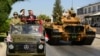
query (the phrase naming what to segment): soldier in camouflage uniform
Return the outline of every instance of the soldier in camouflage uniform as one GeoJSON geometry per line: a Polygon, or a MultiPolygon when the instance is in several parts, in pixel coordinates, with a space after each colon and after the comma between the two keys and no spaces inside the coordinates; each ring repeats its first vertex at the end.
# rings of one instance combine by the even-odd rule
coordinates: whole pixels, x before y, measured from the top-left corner
{"type": "Polygon", "coordinates": [[[14,12],[13,15],[14,16],[11,20],[10,23],[12,25],[21,24],[22,23],[19,17],[17,12],[14,12]]]}

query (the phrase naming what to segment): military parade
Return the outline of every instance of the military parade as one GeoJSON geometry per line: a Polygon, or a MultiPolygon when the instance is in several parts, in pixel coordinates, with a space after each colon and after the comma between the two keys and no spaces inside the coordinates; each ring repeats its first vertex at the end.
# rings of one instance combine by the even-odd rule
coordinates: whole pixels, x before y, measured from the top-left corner
{"type": "MultiPolygon", "coordinates": [[[[88,3],[89,5],[78,8],[75,10],[73,3],[76,1],[72,0],[69,2],[71,3],[68,9],[63,9],[60,3],[63,0],[55,0],[52,16],[49,16],[44,14],[39,13],[39,15],[37,15],[38,12],[25,6],[25,8],[17,9],[13,11],[13,10],[11,11],[10,7],[18,2],[19,4],[21,1],[23,5],[25,1],[28,2],[25,0],[20,0],[16,1],[10,0],[7,1],[6,1],[5,6],[8,5],[10,6],[6,7],[10,9],[4,11],[2,10],[4,9],[0,9],[1,10],[0,12],[3,13],[5,13],[5,15],[3,19],[3,15],[1,14],[0,20],[1,19],[2,19],[0,25],[1,26],[0,29],[0,56],[99,56],[100,48],[100,36],[99,19],[100,13],[99,15],[100,7],[100,2],[98,2],[98,1],[94,3],[90,2],[93,4],[88,3]],[[6,17],[8,14],[10,14],[10,16],[6,17]],[[96,5],[98,9],[94,9],[96,8],[96,5]],[[4,19],[5,18],[7,18],[9,19],[4,19]],[[92,8],[93,5],[93,10],[92,8]],[[96,10],[98,11],[95,11],[96,10]]],[[[5,1],[1,1],[1,3],[3,2],[5,1]]],[[[31,5],[31,3],[33,4],[31,1],[30,3],[31,5]]],[[[4,6],[3,8],[5,8],[4,6]]],[[[41,8],[40,10],[42,10],[41,8]]],[[[44,8],[43,10],[45,10],[44,8]]],[[[43,13],[43,11],[41,12],[43,13]]],[[[49,12],[48,14],[50,14],[49,12]]]]}

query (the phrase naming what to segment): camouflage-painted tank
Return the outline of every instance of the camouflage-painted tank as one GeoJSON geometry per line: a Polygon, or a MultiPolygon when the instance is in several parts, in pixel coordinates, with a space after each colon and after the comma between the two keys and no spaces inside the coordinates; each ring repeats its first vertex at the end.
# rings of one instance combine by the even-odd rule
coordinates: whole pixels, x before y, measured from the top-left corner
{"type": "Polygon", "coordinates": [[[47,24],[46,22],[46,26],[49,26],[45,28],[45,29],[49,36],[50,40],[49,39],[50,43],[54,44],[55,42],[55,44],[59,43],[60,40],[67,41],[65,42],[70,42],[72,44],[78,45],[76,44],[83,45],[91,45],[95,37],[96,29],[92,27],[88,24],[84,23],[84,24],[81,23],[80,18],[77,17],[75,13],[74,13],[70,10],[64,15],[63,15],[60,22],[55,22],[50,24],[50,23],[47,24]]]}
{"type": "Polygon", "coordinates": [[[10,56],[10,55],[12,56],[16,55],[14,56],[36,56],[34,55],[39,56],[45,56],[45,42],[44,35],[43,31],[44,33],[43,26],[35,24],[36,25],[30,24],[24,24],[22,25],[17,25],[11,26],[10,32],[10,36],[8,37],[7,48],[7,55],[10,56]]]}

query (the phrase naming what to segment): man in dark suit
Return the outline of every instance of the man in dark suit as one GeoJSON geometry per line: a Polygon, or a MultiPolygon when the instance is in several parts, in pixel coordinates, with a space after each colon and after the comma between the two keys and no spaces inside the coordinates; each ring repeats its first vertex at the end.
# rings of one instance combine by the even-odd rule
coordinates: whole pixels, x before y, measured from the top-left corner
{"type": "Polygon", "coordinates": [[[36,16],[34,15],[32,10],[28,10],[28,14],[29,14],[27,17],[27,23],[30,24],[35,24],[36,16]]]}

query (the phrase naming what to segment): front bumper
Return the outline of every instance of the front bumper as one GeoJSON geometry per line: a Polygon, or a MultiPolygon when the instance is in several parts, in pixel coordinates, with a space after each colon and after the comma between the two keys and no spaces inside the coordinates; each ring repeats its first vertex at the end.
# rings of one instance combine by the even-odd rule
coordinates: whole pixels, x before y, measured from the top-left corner
{"type": "Polygon", "coordinates": [[[81,41],[84,37],[84,35],[79,33],[74,33],[76,34],[68,33],[70,34],[66,33],[63,33],[62,36],[63,40],[68,41],[81,41]]]}
{"type": "MultiPolygon", "coordinates": [[[[34,44],[34,43],[9,43],[7,44],[7,56],[45,56],[45,52],[44,51],[45,51],[45,45],[44,44],[41,44],[41,45],[43,45],[43,48],[42,49],[39,49],[39,45],[40,45],[40,43],[34,44]],[[9,45],[11,45],[11,44],[14,45],[13,49],[11,49],[9,48],[9,45]],[[28,46],[25,46],[25,45],[28,45],[28,46]],[[25,47],[24,47],[25,46],[25,47]]],[[[12,48],[12,47],[11,48],[12,48]]]]}
{"type": "Polygon", "coordinates": [[[8,56],[46,56],[45,53],[10,53],[8,54],[6,55],[8,56]]]}

